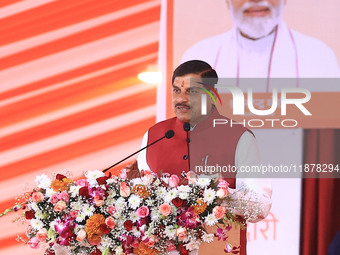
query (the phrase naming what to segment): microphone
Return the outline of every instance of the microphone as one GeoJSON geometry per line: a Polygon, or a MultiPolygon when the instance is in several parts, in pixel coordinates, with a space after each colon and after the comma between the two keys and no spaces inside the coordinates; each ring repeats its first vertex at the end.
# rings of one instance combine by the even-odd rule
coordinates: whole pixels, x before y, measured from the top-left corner
{"type": "Polygon", "coordinates": [[[186,132],[187,138],[186,140],[187,144],[188,160],[188,164],[189,170],[190,172],[190,151],[189,144],[190,142],[189,133],[191,126],[190,128],[190,123],[186,122],[183,124],[183,128],[186,132]]]}
{"type": "Polygon", "coordinates": [[[103,170],[102,172],[104,172],[104,173],[110,169],[124,161],[129,158],[133,156],[143,150],[156,143],[165,138],[169,139],[173,137],[175,133],[174,132],[173,130],[168,130],[165,134],[164,136],[142,148],[134,153],[128,156],[111,166],[103,170]]]}

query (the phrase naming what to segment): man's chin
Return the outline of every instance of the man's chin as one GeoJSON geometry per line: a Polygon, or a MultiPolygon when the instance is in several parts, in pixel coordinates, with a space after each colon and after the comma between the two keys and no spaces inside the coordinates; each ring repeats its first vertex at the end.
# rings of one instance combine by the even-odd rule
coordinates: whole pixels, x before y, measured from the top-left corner
{"type": "Polygon", "coordinates": [[[266,21],[258,20],[263,18],[253,18],[254,20],[252,21],[248,20],[248,21],[238,25],[239,30],[244,34],[251,38],[257,39],[260,38],[264,37],[268,35],[274,30],[277,25],[277,22],[273,22],[270,24],[266,23],[265,25],[266,21]]]}

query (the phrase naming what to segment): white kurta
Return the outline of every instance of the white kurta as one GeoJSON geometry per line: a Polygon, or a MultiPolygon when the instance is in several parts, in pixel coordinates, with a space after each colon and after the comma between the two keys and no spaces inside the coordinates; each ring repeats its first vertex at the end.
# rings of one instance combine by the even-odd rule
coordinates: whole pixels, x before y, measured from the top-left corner
{"type": "MultiPolygon", "coordinates": [[[[255,41],[244,38],[240,35],[236,27],[227,32],[201,41],[200,41],[186,51],[182,58],[182,62],[195,59],[203,60],[210,64],[216,71],[220,78],[235,78],[237,73],[237,62],[239,57],[240,69],[240,78],[267,78],[267,70],[270,53],[274,38],[274,33],[267,37],[255,41]]],[[[270,78],[297,78],[296,68],[298,70],[298,78],[329,78],[340,77],[340,72],[336,56],[329,47],[319,40],[289,29],[283,21],[278,27],[277,37],[274,50],[270,78]]]]}

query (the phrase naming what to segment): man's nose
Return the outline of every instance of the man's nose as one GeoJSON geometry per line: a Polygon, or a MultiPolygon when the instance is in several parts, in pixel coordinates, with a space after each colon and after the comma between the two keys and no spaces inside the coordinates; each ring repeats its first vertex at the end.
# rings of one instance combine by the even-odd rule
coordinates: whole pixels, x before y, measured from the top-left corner
{"type": "Polygon", "coordinates": [[[187,102],[189,102],[190,97],[191,96],[186,93],[181,93],[178,97],[178,99],[177,97],[178,102],[182,103],[187,102]]]}

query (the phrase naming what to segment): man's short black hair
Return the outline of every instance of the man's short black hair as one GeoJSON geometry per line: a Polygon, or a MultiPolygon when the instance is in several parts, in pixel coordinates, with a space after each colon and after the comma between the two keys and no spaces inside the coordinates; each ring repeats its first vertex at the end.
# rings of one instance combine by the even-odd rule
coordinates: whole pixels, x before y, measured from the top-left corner
{"type": "Polygon", "coordinates": [[[172,78],[172,84],[173,84],[176,77],[184,76],[188,74],[198,74],[203,80],[203,83],[206,83],[213,87],[217,83],[218,79],[218,77],[216,71],[207,63],[203,61],[199,60],[192,60],[185,62],[180,65],[174,70],[172,78]],[[205,78],[210,78],[208,79],[204,79],[205,78]]]}

